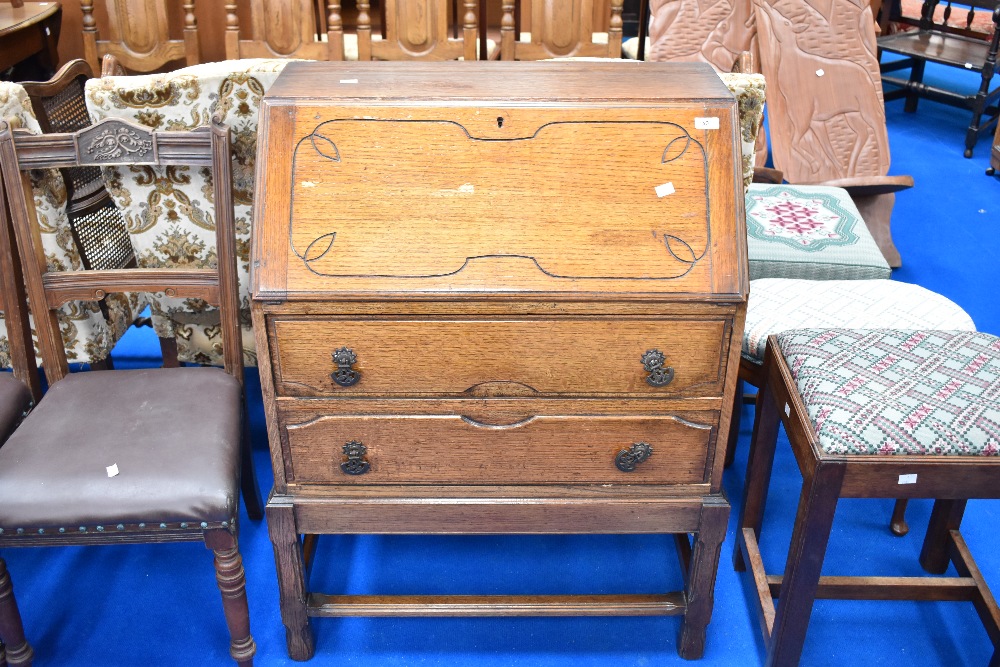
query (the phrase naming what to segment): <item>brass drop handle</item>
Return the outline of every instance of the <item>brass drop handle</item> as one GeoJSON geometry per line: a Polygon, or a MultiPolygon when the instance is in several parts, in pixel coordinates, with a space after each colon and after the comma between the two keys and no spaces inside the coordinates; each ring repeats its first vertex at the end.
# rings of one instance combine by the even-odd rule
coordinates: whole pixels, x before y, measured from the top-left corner
{"type": "Polygon", "coordinates": [[[360,380],[361,372],[351,369],[357,360],[355,353],[349,348],[343,347],[332,353],[333,361],[337,368],[330,376],[336,384],[343,387],[348,387],[354,385],[360,380]]]}
{"type": "Polygon", "coordinates": [[[665,363],[665,355],[657,349],[651,349],[642,354],[641,361],[644,368],[649,374],[646,378],[647,383],[654,387],[662,387],[667,385],[674,379],[674,369],[671,367],[664,367],[665,363]]]}
{"type": "Polygon", "coordinates": [[[366,446],[360,441],[353,440],[346,443],[343,447],[343,452],[347,457],[346,461],[341,462],[340,466],[342,473],[350,475],[361,475],[367,473],[370,469],[370,462],[366,459],[367,450],[366,446]]]}
{"type": "Polygon", "coordinates": [[[615,458],[615,465],[620,470],[627,473],[635,470],[637,465],[647,460],[652,455],[652,448],[648,443],[642,442],[638,442],[633,444],[630,448],[620,450],[615,458]]]}

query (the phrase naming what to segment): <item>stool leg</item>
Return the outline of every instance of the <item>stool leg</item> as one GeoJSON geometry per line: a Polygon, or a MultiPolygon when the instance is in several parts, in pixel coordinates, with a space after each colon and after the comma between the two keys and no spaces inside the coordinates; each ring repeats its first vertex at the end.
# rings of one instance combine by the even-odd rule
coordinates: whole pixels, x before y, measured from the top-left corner
{"type": "Polygon", "coordinates": [[[890,529],[893,534],[902,537],[909,533],[909,527],[905,519],[905,514],[908,503],[908,499],[897,499],[895,502],[890,522],[890,529]]]}
{"type": "Polygon", "coordinates": [[[964,513],[967,500],[940,500],[935,500],[920,556],[920,563],[927,572],[935,574],[943,574],[947,569],[950,560],[948,546],[950,540],[949,531],[959,529],[964,513]]]}
{"type": "Polygon", "coordinates": [[[773,391],[766,381],[762,381],[758,390],[755,406],[755,414],[744,487],[744,497],[737,526],[737,538],[733,556],[734,569],[741,572],[746,569],[739,543],[742,535],[743,528],[752,528],[759,539],[766,498],[770,480],[780,423],[780,418],[773,391]]]}
{"type": "Polygon", "coordinates": [[[842,464],[819,463],[811,477],[804,480],[783,579],[773,629],[769,640],[765,664],[769,667],[798,664],[801,654],[820,576],[845,469],[842,464]]]}

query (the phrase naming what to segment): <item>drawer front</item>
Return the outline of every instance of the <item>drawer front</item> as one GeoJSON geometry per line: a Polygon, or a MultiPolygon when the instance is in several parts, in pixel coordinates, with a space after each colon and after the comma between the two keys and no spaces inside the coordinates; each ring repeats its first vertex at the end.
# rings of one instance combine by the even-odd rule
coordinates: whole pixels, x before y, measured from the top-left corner
{"type": "Polygon", "coordinates": [[[283,423],[294,480],[300,483],[373,484],[423,483],[504,484],[572,483],[641,484],[688,484],[705,482],[707,452],[714,441],[716,412],[672,416],[597,415],[539,416],[502,426],[481,424],[467,417],[452,415],[383,416],[323,416],[301,423],[283,423]]]}
{"type": "Polygon", "coordinates": [[[588,319],[451,320],[383,319],[352,320],[289,318],[271,319],[276,392],[282,396],[378,395],[383,396],[584,396],[629,394],[645,396],[716,396],[722,393],[722,354],[728,347],[729,322],[726,318],[588,319]],[[351,352],[340,357],[341,385],[336,380],[335,351],[345,348],[351,352]]]}

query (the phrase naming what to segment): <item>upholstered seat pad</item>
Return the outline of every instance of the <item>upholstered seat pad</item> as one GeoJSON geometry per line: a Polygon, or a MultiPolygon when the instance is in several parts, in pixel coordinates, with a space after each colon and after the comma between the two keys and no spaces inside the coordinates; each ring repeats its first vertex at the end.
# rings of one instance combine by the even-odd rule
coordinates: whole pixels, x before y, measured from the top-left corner
{"type": "Polygon", "coordinates": [[[8,373],[0,373],[0,442],[1,444],[31,405],[31,395],[26,385],[18,380],[8,373]]]}
{"type": "Polygon", "coordinates": [[[945,297],[919,286],[890,280],[855,280],[819,281],[788,279],[762,279],[751,281],[742,352],[745,359],[762,364],[767,337],[785,330],[803,328],[909,329],[976,330],[971,317],[959,306],[945,297]]]}
{"type": "Polygon", "coordinates": [[[983,333],[965,331],[808,329],[787,331],[777,336],[779,347],[788,364],[824,452],[839,455],[963,455],[996,456],[1000,453],[1000,338],[983,333]]]}
{"type": "Polygon", "coordinates": [[[891,271],[847,190],[835,187],[808,185],[775,185],[751,184],[746,195],[746,213],[750,278],[796,278],[814,280],[888,279],[891,271]]]}
{"type": "Polygon", "coordinates": [[[126,371],[104,371],[72,374],[54,385],[0,450],[0,529],[8,530],[64,527],[76,531],[82,526],[94,531],[98,525],[130,524],[160,522],[218,522],[232,520],[236,513],[242,413],[242,391],[236,379],[217,368],[175,368],[126,371]],[[110,477],[106,467],[117,464],[118,474],[110,477]]]}

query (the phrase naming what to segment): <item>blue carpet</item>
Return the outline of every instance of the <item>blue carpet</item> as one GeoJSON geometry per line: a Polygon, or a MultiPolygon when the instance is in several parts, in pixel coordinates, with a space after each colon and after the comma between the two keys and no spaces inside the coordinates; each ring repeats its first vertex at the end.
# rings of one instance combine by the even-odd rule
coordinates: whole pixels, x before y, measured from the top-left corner
{"type": "MultiPolygon", "coordinates": [[[[197,544],[6,550],[6,554],[37,665],[228,665],[227,636],[209,552],[197,544]]],[[[672,539],[662,536],[452,537],[323,536],[310,588],[331,593],[454,593],[659,592],[681,586],[672,539]]],[[[982,330],[1000,335],[1000,311],[994,290],[1000,282],[1000,178],[985,177],[990,143],[984,134],[971,161],[961,157],[967,113],[922,100],[918,114],[904,114],[899,100],[887,107],[894,174],[912,174],[917,186],[898,195],[892,228],[904,265],[893,278],[926,286],[962,304],[982,330]]],[[[583,667],[587,665],[655,666],[688,664],[676,656],[677,617],[585,619],[315,619],[316,665],[448,665],[583,667]]],[[[802,660],[803,665],[983,666],[993,650],[971,604],[821,601],[815,607],[802,660]]],[[[886,528],[892,504],[890,500],[845,500],[839,506],[824,572],[830,574],[919,575],[918,555],[931,504],[921,499],[910,504],[911,535],[895,539],[886,528]]],[[[739,508],[752,412],[746,407],[737,461],[723,479],[733,510],[718,576],[715,610],[703,665],[759,665],[762,646],[744,580],[732,570],[733,528],[739,508]]],[[[289,665],[278,608],[275,567],[265,524],[242,517],[241,537],[258,665],[289,665]]],[[[780,572],[788,544],[801,480],[782,435],[761,546],[770,571],[780,572]]],[[[1000,502],[971,501],[962,530],[988,582],[1000,592],[1000,502]]],[[[248,380],[256,463],[265,489],[270,487],[271,475],[258,379],[252,371],[248,380]]],[[[148,329],[130,332],[115,351],[115,363],[122,368],[157,364],[158,348],[148,329]]],[[[928,67],[928,78],[953,74],[928,67]]]]}

